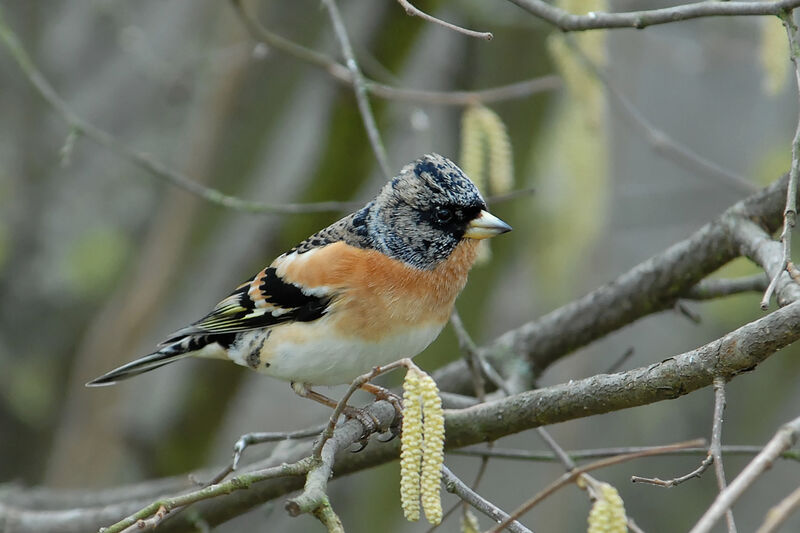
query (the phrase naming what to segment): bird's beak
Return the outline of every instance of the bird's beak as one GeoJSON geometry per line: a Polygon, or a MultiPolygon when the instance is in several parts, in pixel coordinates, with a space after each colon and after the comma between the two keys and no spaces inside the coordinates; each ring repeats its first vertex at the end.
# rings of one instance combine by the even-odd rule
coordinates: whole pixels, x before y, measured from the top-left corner
{"type": "Polygon", "coordinates": [[[464,237],[477,240],[489,238],[512,230],[512,228],[506,223],[493,215],[487,211],[482,210],[479,215],[470,222],[467,227],[467,231],[464,233],[464,237]]]}

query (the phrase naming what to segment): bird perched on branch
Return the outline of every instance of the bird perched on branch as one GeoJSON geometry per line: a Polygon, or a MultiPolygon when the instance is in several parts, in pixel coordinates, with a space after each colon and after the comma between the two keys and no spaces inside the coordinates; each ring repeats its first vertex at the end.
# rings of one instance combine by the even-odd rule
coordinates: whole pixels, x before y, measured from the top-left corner
{"type": "Polygon", "coordinates": [[[427,155],[404,167],[369,204],[306,239],[274,260],[272,264],[244,283],[200,320],[174,333],[158,346],[158,350],[88,382],[87,386],[108,385],[190,356],[225,359],[291,383],[296,393],[333,407],[337,403],[309,388],[313,385],[346,384],[375,367],[419,354],[438,336],[449,318],[456,298],[466,283],[468,272],[475,259],[478,240],[510,231],[510,226],[489,213],[477,188],[453,162],[437,154],[427,155]]]}

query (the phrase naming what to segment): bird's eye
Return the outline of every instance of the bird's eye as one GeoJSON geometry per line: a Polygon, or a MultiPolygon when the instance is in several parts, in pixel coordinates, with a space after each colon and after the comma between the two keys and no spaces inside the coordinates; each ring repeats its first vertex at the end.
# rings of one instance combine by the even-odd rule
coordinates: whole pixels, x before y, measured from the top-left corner
{"type": "Polygon", "coordinates": [[[444,207],[437,207],[435,212],[437,221],[442,223],[446,223],[451,221],[453,217],[453,213],[451,209],[444,207]]]}

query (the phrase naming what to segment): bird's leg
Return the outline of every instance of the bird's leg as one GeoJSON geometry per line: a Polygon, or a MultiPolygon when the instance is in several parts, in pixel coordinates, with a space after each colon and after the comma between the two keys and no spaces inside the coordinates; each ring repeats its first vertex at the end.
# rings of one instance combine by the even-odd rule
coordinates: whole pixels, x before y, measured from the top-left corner
{"type": "MultiPolygon", "coordinates": [[[[349,419],[355,419],[363,425],[364,431],[362,441],[362,448],[366,446],[365,442],[369,435],[375,432],[379,429],[379,421],[369,413],[362,409],[354,407],[349,405],[345,405],[342,410],[342,414],[349,419]]],[[[306,384],[292,381],[291,386],[293,391],[301,397],[307,398],[327,406],[335,410],[339,403],[328,397],[309,388],[306,384]]]]}
{"type": "Polygon", "coordinates": [[[383,387],[369,383],[365,383],[360,386],[361,389],[366,391],[375,396],[376,401],[385,400],[389,402],[395,409],[395,416],[389,429],[391,436],[382,442],[389,442],[401,434],[402,420],[402,408],[403,410],[402,397],[383,387]]]}

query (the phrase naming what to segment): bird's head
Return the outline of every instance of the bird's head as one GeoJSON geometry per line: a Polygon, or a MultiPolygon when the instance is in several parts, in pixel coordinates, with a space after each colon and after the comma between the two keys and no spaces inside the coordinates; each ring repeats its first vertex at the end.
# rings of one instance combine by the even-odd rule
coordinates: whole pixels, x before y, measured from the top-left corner
{"type": "Polygon", "coordinates": [[[368,225],[370,236],[375,246],[389,255],[418,268],[429,270],[448,257],[458,244],[464,239],[485,239],[511,230],[510,226],[488,212],[485,202],[477,188],[457,165],[448,159],[437,154],[428,154],[405,166],[400,173],[386,184],[369,207],[368,225]]]}

